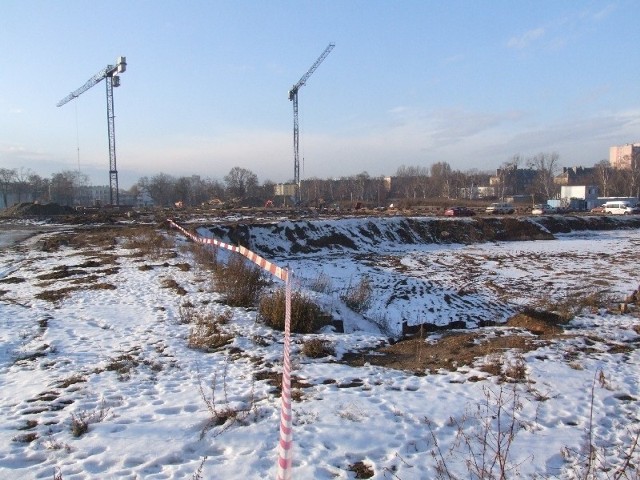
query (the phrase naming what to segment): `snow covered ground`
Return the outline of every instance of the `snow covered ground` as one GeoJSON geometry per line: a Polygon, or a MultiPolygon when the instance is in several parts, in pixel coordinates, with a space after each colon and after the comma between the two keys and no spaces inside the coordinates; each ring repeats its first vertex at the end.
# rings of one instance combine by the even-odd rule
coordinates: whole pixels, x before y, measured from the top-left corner
{"type": "MultiPolygon", "coordinates": [[[[326,275],[325,290],[308,292],[345,324],[344,335],[327,330],[317,336],[333,344],[335,356],[312,360],[299,352],[311,335],[294,335],[294,478],[317,479],[350,478],[395,478],[399,479],[476,478],[470,472],[491,468],[491,459],[505,460],[509,478],[638,478],[639,448],[633,449],[640,427],[640,320],[635,309],[623,314],[605,309],[582,311],[563,335],[529,352],[495,352],[455,371],[407,372],[366,364],[355,368],[339,361],[343,353],[380,345],[408,319],[443,324],[453,321],[506,320],[518,307],[576,295],[602,295],[620,301],[638,288],[639,229],[562,235],[551,241],[392,247],[365,255],[321,254],[273,259],[294,270],[297,289],[306,289],[326,275]],[[364,316],[349,311],[339,299],[347,283],[367,276],[376,295],[364,316]],[[520,367],[520,381],[501,382],[482,367],[499,355],[504,366],[520,367]],[[593,467],[588,471],[589,445],[593,445],[593,467]],[[615,477],[621,466],[629,477],[615,477]],[[491,453],[500,443],[501,455],[491,453]]],[[[279,392],[273,381],[281,371],[282,335],[255,321],[255,311],[225,306],[206,272],[195,267],[184,238],[174,231],[176,257],[160,259],[139,256],[121,240],[95,249],[63,242],[57,250],[42,251],[42,235],[0,251],[0,479],[43,478],[86,479],[275,478],[279,419],[279,392]],[[190,326],[181,322],[181,309],[187,302],[199,309],[232,316],[224,328],[234,341],[215,353],[206,353],[186,347],[190,326]],[[212,425],[214,417],[228,417],[224,424],[212,425]],[[47,300],[46,292],[61,295],[58,301],[47,300]],[[181,296],[171,285],[181,286],[187,293],[181,296]]],[[[504,335],[502,327],[491,327],[486,335],[504,335]]]]}

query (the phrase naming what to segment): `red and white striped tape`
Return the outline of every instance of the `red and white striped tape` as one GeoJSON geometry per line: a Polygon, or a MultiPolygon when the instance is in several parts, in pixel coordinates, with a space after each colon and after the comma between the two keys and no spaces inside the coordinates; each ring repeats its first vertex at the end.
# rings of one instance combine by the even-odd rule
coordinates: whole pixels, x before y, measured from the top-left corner
{"type": "Polygon", "coordinates": [[[216,239],[204,237],[199,235],[193,234],[175,223],[171,220],[168,220],[168,223],[179,230],[194,241],[203,244],[212,245],[232,251],[236,252],[244,256],[264,270],[270,273],[281,280],[286,282],[288,277],[288,270],[276,265],[244,247],[228,244],[216,239]]]}
{"type": "Polygon", "coordinates": [[[178,229],[188,237],[198,243],[220,247],[236,252],[244,256],[264,270],[285,282],[285,290],[286,294],[284,344],[282,382],[280,428],[280,437],[278,447],[277,480],[290,480],[292,476],[292,447],[293,443],[292,414],[291,381],[290,340],[291,308],[291,287],[289,271],[274,264],[244,247],[227,244],[218,240],[193,234],[172,221],[168,220],[169,225],[178,229]]]}

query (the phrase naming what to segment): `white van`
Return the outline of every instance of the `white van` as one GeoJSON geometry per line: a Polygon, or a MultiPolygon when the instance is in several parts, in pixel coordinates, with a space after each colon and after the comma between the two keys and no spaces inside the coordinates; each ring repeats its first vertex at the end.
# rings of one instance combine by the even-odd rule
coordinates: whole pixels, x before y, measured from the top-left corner
{"type": "Polygon", "coordinates": [[[507,203],[493,203],[486,207],[485,212],[495,214],[510,214],[514,213],[515,209],[511,204],[507,203]]]}
{"type": "Polygon", "coordinates": [[[604,213],[609,214],[615,214],[622,215],[635,214],[640,213],[640,208],[631,204],[630,202],[624,201],[611,201],[607,202],[603,205],[604,213]]]}

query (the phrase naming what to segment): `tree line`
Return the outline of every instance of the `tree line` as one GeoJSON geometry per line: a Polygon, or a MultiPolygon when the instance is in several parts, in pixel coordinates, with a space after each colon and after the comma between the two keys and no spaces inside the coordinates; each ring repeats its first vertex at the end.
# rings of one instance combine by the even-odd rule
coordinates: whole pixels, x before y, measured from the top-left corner
{"type": "MultiPolygon", "coordinates": [[[[350,202],[381,206],[392,200],[418,202],[429,199],[474,199],[480,195],[486,198],[503,198],[514,195],[529,195],[537,202],[559,197],[560,187],[556,179],[560,170],[558,153],[542,153],[526,158],[515,155],[494,172],[473,169],[464,171],[452,169],[448,162],[438,162],[428,166],[400,166],[393,176],[371,176],[365,171],[354,175],[328,179],[312,178],[302,180],[300,186],[300,199],[304,204],[318,206],[350,202]]],[[[260,183],[257,175],[250,170],[234,166],[222,180],[203,178],[198,175],[177,177],[164,173],[142,177],[130,189],[121,191],[131,198],[138,198],[143,194],[148,195],[156,206],[171,206],[179,202],[185,206],[195,206],[213,201],[230,206],[261,206],[268,202],[291,204],[292,200],[280,197],[275,199],[275,183],[269,180],[260,183]]],[[[90,178],[81,172],[68,170],[52,174],[50,178],[43,177],[27,168],[14,169],[0,168],[0,193],[3,205],[25,201],[53,202],[63,205],[86,204],[90,178]]],[[[597,185],[601,196],[640,196],[640,158],[632,161],[631,170],[619,170],[612,168],[606,159],[585,170],[580,184],[597,185]]]]}

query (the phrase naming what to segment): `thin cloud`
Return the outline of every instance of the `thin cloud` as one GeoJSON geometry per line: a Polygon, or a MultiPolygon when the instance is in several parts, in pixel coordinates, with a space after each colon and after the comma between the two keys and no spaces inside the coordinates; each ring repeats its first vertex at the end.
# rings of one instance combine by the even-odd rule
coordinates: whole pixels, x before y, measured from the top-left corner
{"type": "Polygon", "coordinates": [[[545,30],[542,26],[536,29],[530,30],[519,36],[512,37],[507,43],[508,48],[521,49],[528,48],[531,44],[541,38],[545,35],[545,30]]]}
{"type": "Polygon", "coordinates": [[[592,14],[591,17],[593,20],[598,21],[602,20],[607,17],[614,11],[616,10],[616,6],[613,4],[609,4],[600,10],[592,14]]]}

